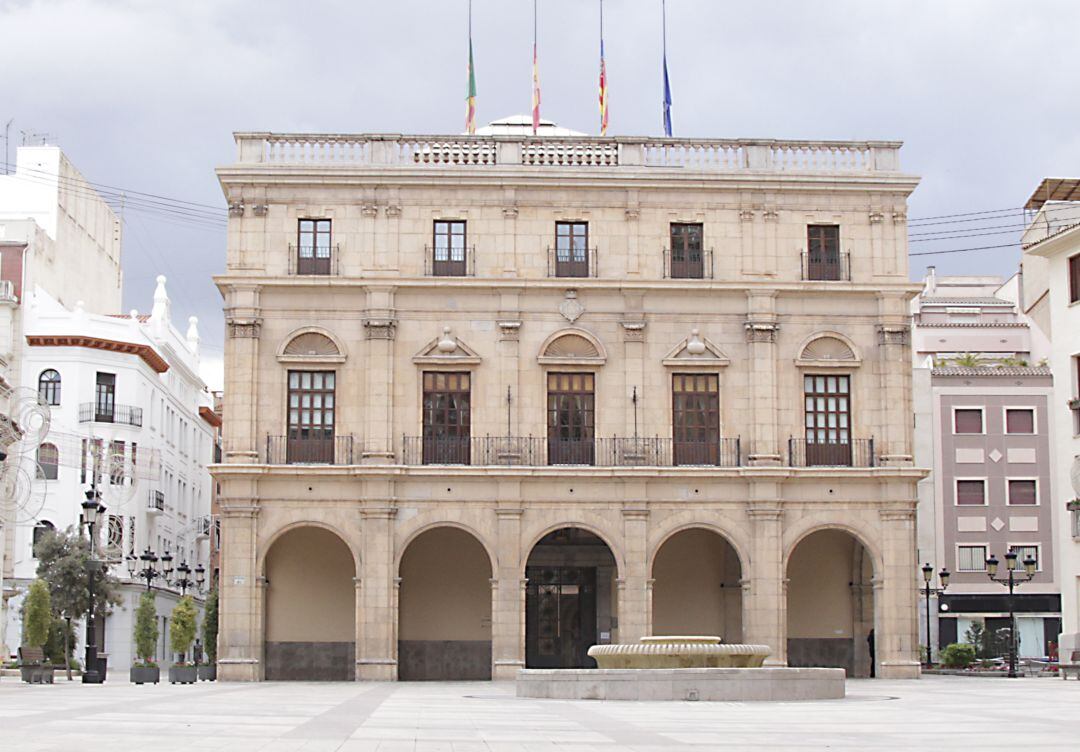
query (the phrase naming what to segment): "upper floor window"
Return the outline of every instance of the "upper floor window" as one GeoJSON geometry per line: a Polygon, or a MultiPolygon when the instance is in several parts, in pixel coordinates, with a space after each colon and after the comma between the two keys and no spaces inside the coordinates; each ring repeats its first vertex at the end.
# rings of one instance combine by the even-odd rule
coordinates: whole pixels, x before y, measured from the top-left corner
{"type": "Polygon", "coordinates": [[[1068,259],[1069,288],[1070,292],[1070,302],[1076,302],[1080,301],[1080,254],[1076,254],[1068,259]]]}
{"type": "Polygon", "coordinates": [[[719,405],[718,376],[714,374],[685,374],[675,373],[673,377],[673,459],[675,465],[719,465],[719,405]]]}
{"type": "Polygon", "coordinates": [[[297,274],[308,275],[330,275],[332,271],[331,219],[300,219],[298,223],[298,237],[296,267],[297,274]]]}
{"type": "Polygon", "coordinates": [[[434,240],[432,258],[432,275],[437,276],[463,276],[467,275],[466,242],[466,222],[461,220],[436,220],[434,224],[434,240]]]}
{"type": "Polygon", "coordinates": [[[98,372],[96,376],[95,417],[95,422],[114,422],[115,412],[115,388],[116,378],[115,374],[98,372]]]}
{"type": "Polygon", "coordinates": [[[423,377],[423,464],[470,464],[471,400],[470,385],[471,377],[468,372],[424,372],[423,377]]]}
{"type": "Polygon", "coordinates": [[[334,463],[335,391],[336,374],[332,371],[288,371],[288,426],[286,455],[288,463],[334,463]]]}
{"type": "Polygon", "coordinates": [[[593,373],[547,373],[548,406],[548,465],[572,464],[589,465],[594,464],[595,401],[593,373]]]}
{"type": "Polygon", "coordinates": [[[812,466],[850,466],[852,462],[852,452],[850,428],[850,375],[804,375],[806,463],[812,466]]]}
{"type": "Polygon", "coordinates": [[[843,267],[840,249],[839,234],[840,227],[836,225],[807,225],[807,251],[804,263],[804,278],[808,280],[830,281],[846,279],[848,275],[843,267]]]}
{"type": "Polygon", "coordinates": [[[54,524],[47,520],[42,520],[33,528],[32,541],[32,547],[36,549],[37,546],[45,535],[49,533],[55,532],[56,529],[54,524]]]}
{"type": "Polygon", "coordinates": [[[669,277],[676,278],[700,279],[705,277],[705,264],[703,246],[703,225],[699,223],[671,223],[670,228],[670,260],[669,277]]]}
{"type": "Polygon", "coordinates": [[[590,251],[588,245],[588,222],[556,222],[555,271],[555,277],[590,277],[590,251]]]}
{"type": "Polygon", "coordinates": [[[1007,500],[1007,505],[1035,505],[1038,503],[1037,494],[1037,481],[1034,479],[1008,479],[1007,484],[1008,497],[1007,500]]]}
{"type": "Polygon", "coordinates": [[[39,468],[38,478],[46,480],[57,480],[58,476],[59,456],[58,448],[55,444],[49,443],[42,443],[38,449],[37,454],[37,460],[39,468]]]}
{"type": "Polygon", "coordinates": [[[60,405],[61,390],[61,378],[59,372],[53,369],[47,369],[40,374],[39,379],[39,396],[45,403],[52,406],[56,406],[60,405]]]}
{"type": "Polygon", "coordinates": [[[1028,408],[1007,408],[1005,412],[1006,433],[1013,434],[1035,434],[1035,424],[1034,409],[1028,408]]]}
{"type": "Polygon", "coordinates": [[[954,412],[954,433],[959,434],[981,434],[984,432],[983,425],[983,412],[981,408],[957,408],[954,412]]]}
{"type": "Polygon", "coordinates": [[[963,572],[982,572],[986,570],[987,548],[985,545],[960,545],[958,548],[958,557],[957,570],[963,572]]]}
{"type": "Polygon", "coordinates": [[[1009,545],[1009,551],[1017,554],[1018,563],[1022,566],[1024,561],[1029,558],[1035,561],[1035,571],[1041,571],[1040,546],[1036,545],[1009,545]]]}
{"type": "Polygon", "coordinates": [[[986,505],[986,482],[982,479],[958,479],[956,482],[956,505],[972,505],[981,506],[986,505]]]}

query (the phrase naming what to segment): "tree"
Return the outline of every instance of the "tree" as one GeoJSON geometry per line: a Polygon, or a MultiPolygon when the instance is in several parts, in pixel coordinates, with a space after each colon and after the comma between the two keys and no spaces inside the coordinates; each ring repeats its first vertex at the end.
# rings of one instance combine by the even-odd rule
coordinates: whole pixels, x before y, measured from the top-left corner
{"type": "Polygon", "coordinates": [[[976,354],[968,352],[954,359],[954,365],[961,367],[977,368],[983,364],[981,358],[976,354]]]}
{"type": "Polygon", "coordinates": [[[135,613],[134,640],[135,640],[136,658],[144,665],[152,665],[159,633],[158,629],[155,596],[151,591],[145,591],[142,596],[135,613]]]}
{"type": "Polygon", "coordinates": [[[35,579],[30,586],[29,592],[23,607],[24,639],[27,646],[43,648],[49,638],[49,632],[53,618],[51,609],[49,587],[42,579],[35,579]]]}
{"type": "Polygon", "coordinates": [[[185,594],[180,600],[172,611],[170,629],[170,646],[173,652],[181,655],[180,663],[185,663],[186,655],[194,640],[196,633],[196,624],[197,614],[192,597],[185,594]]]}
{"type": "MultiPolygon", "coordinates": [[[[37,575],[48,584],[54,614],[68,622],[63,637],[68,638],[71,633],[71,621],[82,617],[90,609],[89,576],[90,566],[99,566],[92,562],[88,540],[69,527],[66,531],[50,531],[44,534],[33,550],[38,562],[37,575]]],[[[109,614],[111,606],[119,603],[118,581],[106,571],[98,571],[95,576],[94,599],[94,614],[109,614]]],[[[65,639],[63,651],[66,656],[70,654],[69,639],[65,639]]],[[[71,681],[70,666],[66,674],[71,681]]]]}
{"type": "Polygon", "coordinates": [[[216,665],[217,649],[218,621],[218,591],[216,587],[209,594],[205,603],[204,618],[202,628],[204,648],[209,665],[216,665]]]}

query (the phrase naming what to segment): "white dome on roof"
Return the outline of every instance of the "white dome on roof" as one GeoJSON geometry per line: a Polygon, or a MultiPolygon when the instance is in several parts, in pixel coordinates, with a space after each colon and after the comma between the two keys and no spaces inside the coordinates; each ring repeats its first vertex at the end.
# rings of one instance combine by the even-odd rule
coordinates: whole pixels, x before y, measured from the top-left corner
{"type": "MultiPolygon", "coordinates": [[[[476,128],[476,135],[516,135],[523,136],[532,135],[532,115],[515,115],[493,121],[487,125],[476,128]]],[[[536,136],[586,136],[587,134],[558,126],[555,122],[541,118],[536,136]]]]}

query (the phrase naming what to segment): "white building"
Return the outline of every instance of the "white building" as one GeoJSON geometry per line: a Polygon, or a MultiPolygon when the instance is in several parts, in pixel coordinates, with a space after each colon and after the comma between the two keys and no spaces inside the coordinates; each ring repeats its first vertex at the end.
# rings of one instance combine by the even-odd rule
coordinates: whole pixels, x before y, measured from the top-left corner
{"type": "Polygon", "coordinates": [[[1054,375],[1054,397],[1051,411],[1055,434],[1054,459],[1056,478],[1054,509],[1062,523],[1057,526],[1063,620],[1060,649],[1063,660],[1075,659],[1080,648],[1080,493],[1080,179],[1047,178],[1041,183],[1025,207],[1035,213],[1024,235],[1024,280],[1025,300],[1033,318],[1050,336],[1052,347],[1050,365],[1054,375]]]}
{"type": "MultiPolygon", "coordinates": [[[[130,577],[125,561],[149,549],[157,554],[171,552],[176,566],[185,561],[191,569],[209,566],[211,480],[207,468],[213,456],[212,398],[198,375],[199,339],[194,316],[185,335],[172,325],[164,277],[159,277],[150,316],[88,314],[78,303],[70,311],[38,287],[25,303],[24,320],[26,348],[21,363],[21,383],[38,385],[40,396],[50,405],[51,426],[38,452],[32,496],[36,522],[15,525],[13,564],[14,586],[21,590],[34,578],[37,563],[32,550],[34,538],[44,530],[77,527],[85,491],[96,483],[107,511],[98,526],[100,549],[124,583],[123,601],[99,627],[98,648],[108,654],[111,668],[128,669],[132,658],[133,612],[146,583],[130,577]]],[[[161,621],[158,659],[168,665],[167,618],[179,595],[178,589],[155,581],[161,621]]],[[[8,610],[8,634],[18,634],[18,595],[8,610]]]]}
{"type": "MultiPolygon", "coordinates": [[[[55,145],[18,148],[14,173],[0,176],[0,452],[6,454],[14,437],[10,412],[32,399],[37,384],[21,384],[21,360],[27,345],[23,333],[23,293],[38,288],[69,308],[82,299],[85,311],[103,313],[121,311],[121,223],[106,202],[55,145]],[[13,391],[21,386],[30,386],[30,392],[13,391]]],[[[18,592],[12,585],[16,524],[31,521],[24,508],[31,501],[22,494],[2,493],[0,501],[0,654],[7,656],[17,645],[18,638],[7,639],[4,629],[8,600],[18,592]]],[[[0,462],[0,478],[5,491],[17,486],[26,492],[28,483],[13,483],[18,474],[16,465],[0,462]]]]}

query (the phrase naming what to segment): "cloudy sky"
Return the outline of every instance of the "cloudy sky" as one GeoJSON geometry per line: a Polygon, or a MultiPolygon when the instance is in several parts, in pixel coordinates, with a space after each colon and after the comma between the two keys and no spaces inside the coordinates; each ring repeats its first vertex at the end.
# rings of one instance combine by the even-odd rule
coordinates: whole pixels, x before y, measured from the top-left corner
{"type": "MultiPolygon", "coordinates": [[[[1041,177],[1080,173],[1080,109],[1073,56],[1080,2],[1045,0],[668,0],[668,51],[675,136],[904,140],[903,169],[923,177],[910,206],[912,252],[1014,244],[1023,204],[1041,177]],[[1008,208],[970,223],[919,226],[918,218],[1008,208]]],[[[184,0],[0,0],[0,127],[12,117],[12,147],[27,133],[48,133],[93,182],[225,209],[212,169],[233,159],[232,130],[449,133],[462,130],[467,0],[184,0]]],[[[221,300],[209,277],[224,268],[224,234],[209,207],[191,212],[125,211],[125,308],[150,309],[154,275],[167,274],[178,322],[195,313],[201,320],[208,380],[219,386],[222,339],[221,300]]],[[[595,132],[599,0],[538,0],[543,116],[580,131],[595,132]]],[[[605,0],[605,36],[613,134],[660,134],[660,0],[605,0]]],[[[531,0],[473,0],[473,30],[481,122],[530,109],[532,6],[531,0]]],[[[1013,247],[911,258],[913,278],[934,262],[941,273],[1012,273],[1020,252],[1013,247]]]]}

